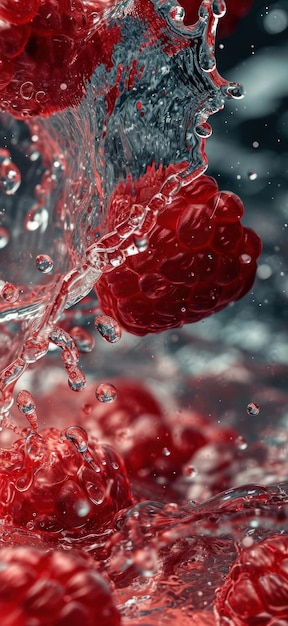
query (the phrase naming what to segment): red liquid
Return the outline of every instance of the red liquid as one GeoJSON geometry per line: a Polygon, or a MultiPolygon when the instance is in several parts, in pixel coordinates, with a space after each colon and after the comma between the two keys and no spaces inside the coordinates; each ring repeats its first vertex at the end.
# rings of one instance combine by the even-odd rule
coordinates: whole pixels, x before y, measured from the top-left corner
{"type": "MultiPolygon", "coordinates": [[[[230,347],[224,359],[218,358],[217,339],[193,337],[186,330],[159,336],[160,331],[203,319],[240,298],[252,288],[261,247],[258,235],[240,223],[244,206],[234,193],[220,192],[214,180],[203,175],[207,165],[205,142],[211,131],[206,118],[224,105],[224,92],[240,96],[239,88],[221,78],[216,70],[213,49],[217,17],[223,13],[223,2],[203,2],[199,19],[193,5],[183,24],[181,8],[158,2],[125,3],[55,2],[17,4],[0,1],[0,17],[7,21],[3,33],[1,107],[5,109],[2,172],[4,220],[1,236],[3,277],[1,296],[1,368],[2,441],[0,475],[1,543],[8,548],[0,551],[0,608],[4,626],[100,624],[104,626],[220,625],[283,626],[287,623],[286,559],[287,505],[287,435],[279,411],[287,396],[254,381],[264,376],[259,365],[249,366],[230,347]],[[137,335],[156,334],[151,340],[121,337],[121,327],[137,335]],[[29,120],[26,130],[6,113],[29,120]],[[257,572],[249,566],[249,553],[259,560],[257,572]],[[268,422],[259,442],[259,420],[268,422]],[[94,285],[104,311],[90,291],[94,285]],[[275,412],[277,423],[269,422],[268,411],[275,412]],[[17,382],[17,408],[11,406],[17,382]],[[248,598],[243,618],[242,594],[248,598]],[[48,352],[58,349],[56,362],[48,352]],[[260,592],[254,577],[262,577],[260,592]],[[17,196],[21,178],[22,196],[17,196]]],[[[238,15],[238,7],[230,2],[230,20],[238,15]]]]}

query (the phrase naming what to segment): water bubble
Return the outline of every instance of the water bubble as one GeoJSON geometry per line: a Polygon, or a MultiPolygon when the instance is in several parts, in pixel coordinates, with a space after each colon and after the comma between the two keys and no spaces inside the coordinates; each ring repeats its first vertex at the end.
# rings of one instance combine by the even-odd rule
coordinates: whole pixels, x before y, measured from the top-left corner
{"type": "Polygon", "coordinates": [[[113,385],[109,383],[103,383],[97,386],[95,393],[96,397],[100,402],[102,402],[106,403],[115,401],[117,397],[117,390],[114,385],[113,385]]]}
{"type": "Polygon", "coordinates": [[[52,259],[49,255],[41,254],[36,257],[36,266],[38,270],[42,273],[49,273],[53,270],[54,264],[52,259]]]}
{"type": "Polygon", "coordinates": [[[68,428],[67,428],[64,433],[66,438],[71,442],[72,442],[78,451],[82,453],[86,452],[88,448],[88,436],[86,431],[82,427],[76,426],[72,426],[68,428]]]}
{"type": "Polygon", "coordinates": [[[0,191],[2,191],[7,195],[13,195],[18,189],[21,183],[21,175],[19,170],[17,166],[12,162],[10,158],[6,157],[3,158],[0,154],[0,191]]]}
{"type": "Polygon", "coordinates": [[[34,86],[32,82],[31,81],[27,81],[23,83],[20,88],[20,93],[21,97],[25,100],[30,100],[33,96],[34,90],[34,86]]]}
{"type": "Polygon", "coordinates": [[[121,337],[122,333],[119,325],[112,317],[105,315],[100,315],[95,318],[94,323],[95,327],[101,335],[107,342],[111,343],[115,343],[119,341],[121,337]]]}
{"type": "Polygon", "coordinates": [[[78,350],[83,353],[88,353],[92,351],[94,346],[94,340],[92,336],[86,329],[76,326],[69,330],[69,333],[76,343],[78,350]]]}
{"type": "Polygon", "coordinates": [[[260,410],[259,406],[255,403],[254,402],[250,402],[247,406],[246,410],[249,415],[255,416],[259,414],[260,410]]]}
{"type": "Polygon", "coordinates": [[[258,175],[256,171],[254,170],[249,170],[247,175],[248,175],[249,180],[253,181],[256,180],[258,175]]]}
{"type": "Polygon", "coordinates": [[[8,231],[5,228],[1,227],[0,228],[0,249],[1,249],[5,248],[9,241],[10,236],[8,231]]]}
{"type": "Polygon", "coordinates": [[[20,295],[19,290],[16,286],[11,283],[6,282],[8,283],[5,283],[1,290],[1,295],[4,300],[9,303],[14,303],[18,301],[20,295]]]}

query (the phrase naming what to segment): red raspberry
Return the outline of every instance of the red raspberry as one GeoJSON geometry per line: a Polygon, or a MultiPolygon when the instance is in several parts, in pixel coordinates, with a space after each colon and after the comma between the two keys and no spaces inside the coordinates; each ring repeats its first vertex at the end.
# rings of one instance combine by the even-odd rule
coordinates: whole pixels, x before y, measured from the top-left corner
{"type": "Polygon", "coordinates": [[[85,83],[90,79],[99,58],[108,64],[111,47],[119,37],[118,28],[110,28],[108,35],[103,24],[98,30],[105,33],[108,41],[105,52],[100,41],[100,34],[95,32],[95,22],[97,17],[101,23],[102,13],[115,4],[114,0],[92,3],[88,0],[25,0],[0,0],[0,104],[8,113],[19,118],[38,115],[48,115],[54,112],[79,103],[86,91],[85,83]]]}
{"type": "Polygon", "coordinates": [[[286,626],[288,617],[288,536],[275,535],[242,550],[232,567],[225,584],[218,591],[215,606],[218,626],[286,626]]]}
{"type": "MultiPolygon", "coordinates": [[[[257,235],[239,223],[244,211],[242,201],[231,192],[219,192],[216,181],[209,176],[202,176],[183,188],[173,197],[170,206],[160,214],[150,236],[149,245],[146,251],[127,258],[124,264],[112,271],[103,274],[95,286],[103,312],[113,316],[124,329],[137,335],[160,332],[167,329],[179,327],[186,323],[196,322],[222,309],[247,293],[253,284],[256,271],[256,260],[261,250],[261,242],[257,235]]],[[[112,199],[107,220],[107,228],[111,230],[130,213],[132,199],[125,187],[119,186],[112,199]]],[[[151,171],[136,186],[133,203],[145,202],[149,187],[149,176],[153,187],[151,171]]]]}
{"type": "Polygon", "coordinates": [[[1,626],[78,626],[82,624],[86,626],[94,626],[99,623],[103,626],[120,626],[120,615],[112,599],[111,591],[102,577],[98,574],[90,563],[79,556],[71,553],[57,551],[47,552],[26,546],[0,549],[0,604],[1,626]]]}
{"type": "Polygon", "coordinates": [[[1,450],[0,489],[1,496],[0,515],[14,526],[35,531],[47,531],[53,534],[60,543],[62,538],[69,536],[84,542],[88,534],[103,532],[110,527],[115,513],[120,509],[129,505],[131,501],[129,483],[124,465],[119,455],[110,446],[93,443],[88,446],[86,431],[79,427],[71,427],[62,432],[55,429],[48,429],[39,434],[29,434],[27,438],[16,441],[10,450],[1,450]]]}

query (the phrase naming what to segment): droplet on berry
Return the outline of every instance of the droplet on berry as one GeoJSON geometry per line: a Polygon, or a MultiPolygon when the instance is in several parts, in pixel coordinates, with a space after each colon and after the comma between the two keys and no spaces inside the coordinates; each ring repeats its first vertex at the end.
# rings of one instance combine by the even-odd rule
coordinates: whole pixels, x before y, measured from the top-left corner
{"type": "Polygon", "coordinates": [[[113,384],[109,383],[103,383],[97,386],[95,393],[96,397],[100,402],[106,403],[109,402],[109,403],[115,401],[117,397],[117,390],[113,384]]]}

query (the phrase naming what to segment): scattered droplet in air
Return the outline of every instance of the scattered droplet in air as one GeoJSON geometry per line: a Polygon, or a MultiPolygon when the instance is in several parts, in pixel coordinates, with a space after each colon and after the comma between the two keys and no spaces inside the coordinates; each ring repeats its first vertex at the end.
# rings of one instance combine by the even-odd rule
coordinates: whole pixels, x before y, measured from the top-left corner
{"type": "Polygon", "coordinates": [[[254,170],[249,170],[248,172],[248,176],[249,180],[253,181],[256,180],[258,175],[256,171],[254,170]]]}
{"type": "Polygon", "coordinates": [[[36,257],[36,266],[38,270],[42,273],[49,273],[53,270],[54,264],[52,259],[49,255],[41,254],[36,257]]]}
{"type": "Polygon", "coordinates": [[[105,315],[100,315],[95,318],[94,323],[95,327],[101,335],[107,342],[111,343],[115,343],[119,341],[121,337],[122,333],[119,325],[114,319],[109,316],[105,315]]]}
{"type": "Polygon", "coordinates": [[[76,343],[78,350],[83,353],[88,353],[92,351],[94,346],[94,340],[91,334],[85,329],[81,327],[76,326],[71,329],[69,329],[69,333],[76,343]]]}
{"type": "Polygon", "coordinates": [[[13,195],[18,189],[21,183],[21,175],[19,170],[17,166],[12,162],[10,158],[6,156],[4,158],[0,152],[0,191],[4,192],[7,195],[13,195]]]}
{"type": "Polygon", "coordinates": [[[170,450],[166,447],[165,446],[162,450],[162,454],[165,456],[167,456],[167,457],[171,455],[171,454],[170,450]]]}
{"type": "Polygon", "coordinates": [[[5,228],[1,227],[0,228],[0,249],[1,249],[5,248],[9,241],[9,233],[5,228]]]}
{"type": "Polygon", "coordinates": [[[103,383],[97,386],[95,393],[96,397],[100,402],[108,403],[106,402],[112,402],[116,400],[117,396],[117,390],[113,384],[109,383],[103,383]]]}
{"type": "Polygon", "coordinates": [[[16,302],[19,298],[19,289],[15,286],[13,284],[6,282],[2,288],[1,293],[2,298],[7,302],[12,304],[16,302]]]}
{"type": "Polygon", "coordinates": [[[82,427],[76,426],[71,426],[65,430],[65,436],[69,441],[73,443],[78,451],[82,453],[86,452],[88,448],[88,437],[87,433],[82,427]]]}
{"type": "Polygon", "coordinates": [[[247,409],[246,409],[248,414],[251,415],[255,416],[259,414],[260,410],[259,406],[256,403],[252,402],[247,405],[247,409]]]}

